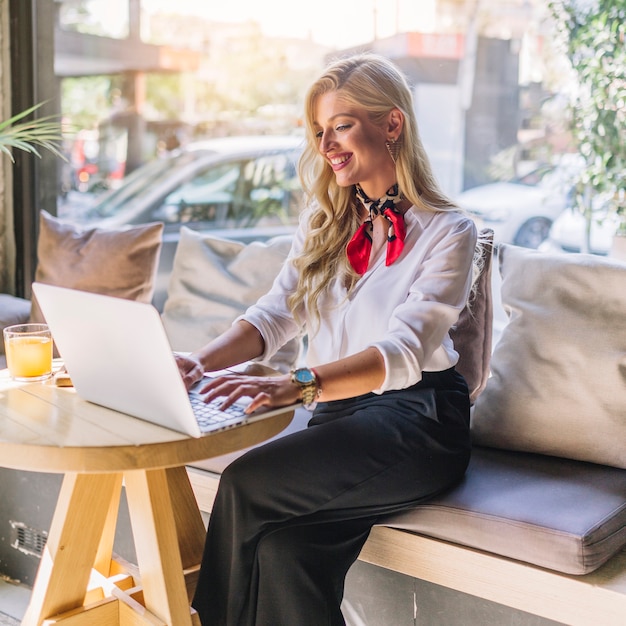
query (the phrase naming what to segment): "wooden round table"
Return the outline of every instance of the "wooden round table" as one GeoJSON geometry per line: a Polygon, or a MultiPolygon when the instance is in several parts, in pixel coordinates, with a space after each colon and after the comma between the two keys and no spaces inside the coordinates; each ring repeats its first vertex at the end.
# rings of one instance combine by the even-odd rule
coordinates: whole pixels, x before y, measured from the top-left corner
{"type": "Polygon", "coordinates": [[[139,624],[183,626],[200,623],[188,601],[194,590],[206,531],[184,465],[258,444],[285,429],[294,415],[291,411],[196,439],[82,400],[72,388],[58,388],[52,382],[27,384],[13,383],[5,370],[0,373],[0,463],[5,468],[65,474],[42,560],[22,625],[39,626],[46,620],[51,624],[139,624]],[[136,567],[113,559],[113,545],[121,488],[125,487],[138,563],[136,567]]]}

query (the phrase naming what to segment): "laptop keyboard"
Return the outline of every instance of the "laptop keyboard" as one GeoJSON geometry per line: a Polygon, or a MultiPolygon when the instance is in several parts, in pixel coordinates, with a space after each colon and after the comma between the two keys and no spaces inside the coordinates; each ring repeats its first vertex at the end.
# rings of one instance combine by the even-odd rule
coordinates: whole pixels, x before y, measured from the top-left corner
{"type": "Polygon", "coordinates": [[[236,403],[223,410],[219,408],[223,399],[217,398],[207,404],[204,400],[203,397],[197,394],[191,393],[189,397],[191,402],[192,408],[202,432],[204,432],[230,421],[235,420],[241,421],[246,417],[244,405],[236,403]]]}

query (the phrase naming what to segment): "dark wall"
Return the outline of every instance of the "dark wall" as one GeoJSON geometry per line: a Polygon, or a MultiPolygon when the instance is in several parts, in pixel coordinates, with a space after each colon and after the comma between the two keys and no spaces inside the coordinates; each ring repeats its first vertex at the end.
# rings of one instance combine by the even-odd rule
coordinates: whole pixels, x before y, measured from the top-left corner
{"type": "Polygon", "coordinates": [[[520,111],[518,78],[519,70],[519,60],[515,48],[516,42],[508,40],[478,38],[476,65],[472,103],[466,117],[464,189],[490,182],[487,170],[492,158],[504,149],[517,144],[517,133],[520,126],[520,111]]]}
{"type": "Polygon", "coordinates": [[[0,573],[27,585],[32,586],[41,557],[25,552],[35,540],[27,542],[27,546],[21,550],[12,546],[18,539],[15,524],[23,524],[27,531],[45,535],[49,529],[62,480],[60,475],[43,474],[13,470],[2,468],[0,474],[0,573]]]}
{"type": "MultiPolygon", "coordinates": [[[[13,470],[1,468],[0,473],[0,574],[32,587],[41,559],[35,548],[45,546],[45,539],[49,531],[63,478],[63,475],[13,470]],[[25,537],[26,541],[19,541],[25,537]]],[[[136,561],[127,505],[124,491],[122,491],[115,541],[114,552],[131,562],[136,561]]]]}

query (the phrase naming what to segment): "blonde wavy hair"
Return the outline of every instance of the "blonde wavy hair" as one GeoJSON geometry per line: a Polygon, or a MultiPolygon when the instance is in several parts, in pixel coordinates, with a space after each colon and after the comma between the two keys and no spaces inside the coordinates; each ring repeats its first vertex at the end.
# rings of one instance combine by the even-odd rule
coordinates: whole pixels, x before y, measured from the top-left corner
{"type": "Polygon", "coordinates": [[[404,126],[398,139],[400,149],[396,164],[397,182],[402,193],[411,203],[420,208],[433,211],[459,210],[440,189],[433,175],[429,159],[419,136],[410,87],[403,75],[393,63],[384,57],[368,53],[335,60],[309,89],[305,99],[306,144],[299,165],[299,174],[307,201],[313,207],[309,219],[307,237],[301,254],[292,260],[300,276],[297,287],[288,302],[294,314],[303,304],[307,307],[315,321],[319,321],[318,300],[333,278],[340,277],[351,291],[359,277],[349,264],[345,251],[347,244],[361,223],[354,187],[340,187],[327,160],[320,154],[314,124],[316,103],[319,97],[330,92],[340,92],[343,99],[357,108],[364,109],[374,124],[382,124],[392,109],[398,109],[404,114],[404,126]]]}

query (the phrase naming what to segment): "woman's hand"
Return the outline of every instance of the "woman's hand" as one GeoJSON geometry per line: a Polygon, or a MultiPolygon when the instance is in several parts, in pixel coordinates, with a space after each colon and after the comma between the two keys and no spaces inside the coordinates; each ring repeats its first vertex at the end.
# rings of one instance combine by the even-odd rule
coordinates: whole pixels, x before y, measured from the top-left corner
{"type": "Polygon", "coordinates": [[[204,371],[200,361],[197,357],[192,354],[186,355],[175,353],[174,356],[183,381],[187,390],[189,391],[191,387],[203,377],[204,371]]]}
{"type": "Polygon", "coordinates": [[[220,408],[226,408],[242,397],[249,397],[253,399],[246,409],[246,413],[250,413],[262,406],[273,407],[280,407],[298,402],[301,397],[301,391],[299,386],[291,381],[291,375],[269,376],[254,376],[243,374],[231,374],[210,379],[198,388],[198,393],[205,395],[205,400],[209,402],[218,397],[225,397],[220,408]]]}

